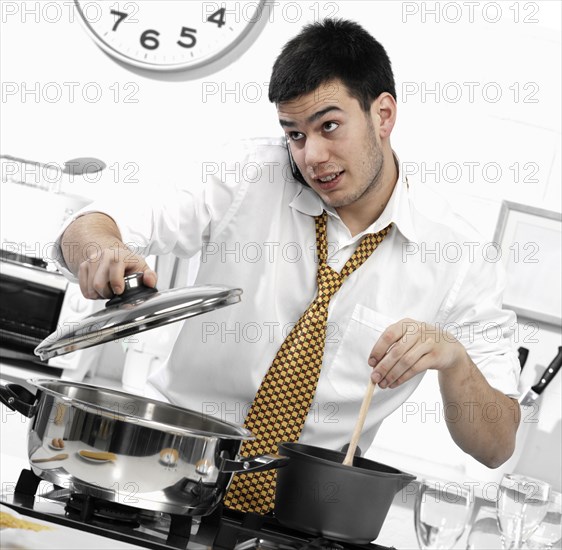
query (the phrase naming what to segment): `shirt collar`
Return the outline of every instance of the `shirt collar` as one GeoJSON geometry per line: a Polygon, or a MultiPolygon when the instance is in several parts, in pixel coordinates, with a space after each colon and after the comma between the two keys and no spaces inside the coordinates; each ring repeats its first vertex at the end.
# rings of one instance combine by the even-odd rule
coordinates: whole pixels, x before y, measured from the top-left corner
{"type": "MultiPolygon", "coordinates": [[[[417,242],[417,236],[412,218],[413,205],[407,178],[402,172],[399,158],[395,155],[395,160],[399,169],[398,178],[390,198],[384,210],[376,221],[358,236],[379,231],[392,222],[408,240],[417,242]]],[[[327,206],[311,188],[301,185],[290,204],[291,207],[306,215],[319,216],[324,209],[331,215],[339,219],[338,215],[334,208],[327,206]]]]}

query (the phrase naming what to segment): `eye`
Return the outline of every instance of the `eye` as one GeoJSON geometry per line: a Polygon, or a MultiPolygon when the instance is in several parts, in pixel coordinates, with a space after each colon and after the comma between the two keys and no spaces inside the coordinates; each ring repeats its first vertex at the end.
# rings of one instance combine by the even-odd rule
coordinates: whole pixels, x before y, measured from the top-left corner
{"type": "Polygon", "coordinates": [[[291,141],[297,141],[301,140],[304,136],[304,134],[300,132],[295,132],[289,132],[287,135],[291,141]]]}
{"type": "Polygon", "coordinates": [[[323,124],[323,130],[329,133],[334,131],[335,130],[339,127],[339,123],[332,121],[328,121],[323,124]]]}

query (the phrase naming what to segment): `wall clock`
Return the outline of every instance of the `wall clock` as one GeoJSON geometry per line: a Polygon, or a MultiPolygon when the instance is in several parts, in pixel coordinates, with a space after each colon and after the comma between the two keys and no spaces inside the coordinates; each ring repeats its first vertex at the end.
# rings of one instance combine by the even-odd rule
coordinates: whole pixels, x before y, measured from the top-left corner
{"type": "Polygon", "coordinates": [[[103,0],[96,2],[89,0],[73,0],[87,30],[98,46],[115,59],[130,66],[157,72],[185,71],[206,66],[227,57],[234,61],[237,52],[240,56],[257,37],[269,18],[270,0],[248,1],[143,0],[131,1],[119,1],[103,0]]]}

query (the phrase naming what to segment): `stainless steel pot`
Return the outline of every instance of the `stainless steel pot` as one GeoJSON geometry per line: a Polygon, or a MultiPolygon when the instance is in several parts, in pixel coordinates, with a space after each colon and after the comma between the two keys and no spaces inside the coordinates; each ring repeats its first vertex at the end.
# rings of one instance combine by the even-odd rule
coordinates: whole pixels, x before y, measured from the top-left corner
{"type": "Polygon", "coordinates": [[[224,496],[234,473],[254,472],[282,466],[289,459],[274,455],[267,455],[238,459],[238,453],[243,440],[253,439],[253,435],[244,428],[209,417],[197,412],[122,392],[83,384],[54,380],[29,380],[38,390],[36,395],[17,385],[0,386],[0,400],[9,407],[32,419],[28,435],[28,455],[32,471],[42,479],[77,492],[144,509],[184,515],[205,515],[211,513],[224,496]]]}

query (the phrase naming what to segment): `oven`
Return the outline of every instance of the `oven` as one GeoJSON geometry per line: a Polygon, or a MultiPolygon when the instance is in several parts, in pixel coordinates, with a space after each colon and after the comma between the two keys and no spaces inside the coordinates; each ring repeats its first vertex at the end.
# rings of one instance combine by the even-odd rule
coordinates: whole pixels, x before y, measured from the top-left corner
{"type": "Polygon", "coordinates": [[[57,331],[63,324],[75,321],[92,313],[103,305],[98,302],[84,298],[81,293],[78,285],[71,283],[51,265],[39,258],[24,255],[18,252],[0,249],[0,358],[2,363],[41,372],[53,377],[63,377],[75,380],[82,380],[86,374],[94,369],[99,353],[95,348],[77,352],[45,361],[41,361],[34,353],[35,347],[50,334],[57,331]]]}

